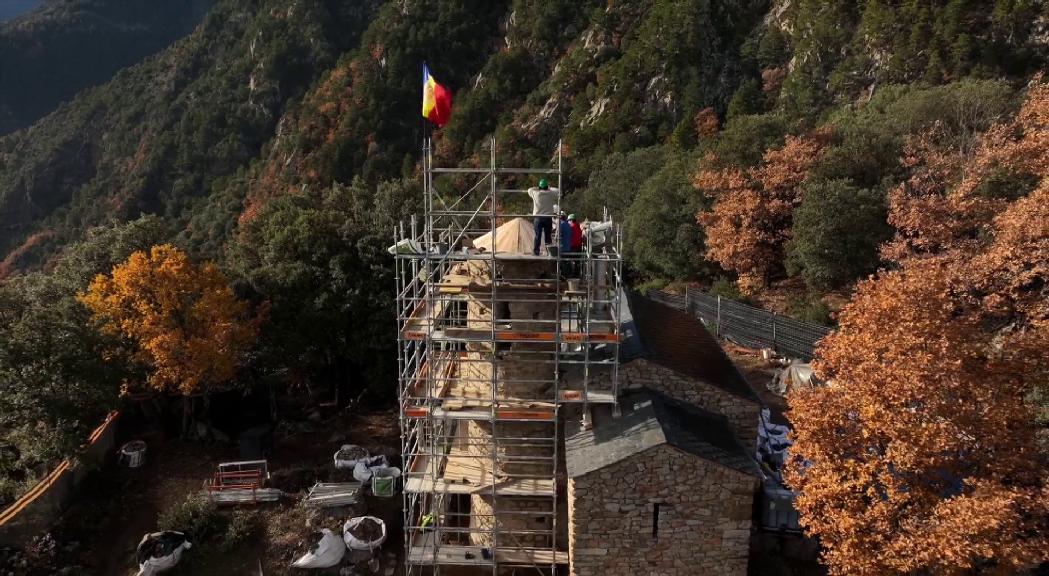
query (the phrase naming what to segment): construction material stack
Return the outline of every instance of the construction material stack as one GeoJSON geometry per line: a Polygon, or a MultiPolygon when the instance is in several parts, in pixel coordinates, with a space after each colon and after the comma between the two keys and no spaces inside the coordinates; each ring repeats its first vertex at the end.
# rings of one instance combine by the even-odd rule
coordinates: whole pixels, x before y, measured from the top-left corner
{"type": "Polygon", "coordinates": [[[526,566],[550,575],[567,562],[567,507],[564,502],[563,439],[561,424],[566,417],[581,418],[590,403],[613,403],[617,393],[621,266],[617,229],[609,217],[589,223],[583,252],[567,255],[546,247],[533,255],[534,231],[527,182],[542,178],[561,183],[560,146],[553,166],[546,168],[506,168],[499,165],[496,144],[491,141],[489,167],[434,167],[429,142],[424,145],[424,213],[422,218],[400,228],[395,239],[399,336],[400,399],[404,471],[405,539],[407,574],[474,573],[504,574],[526,566]]]}

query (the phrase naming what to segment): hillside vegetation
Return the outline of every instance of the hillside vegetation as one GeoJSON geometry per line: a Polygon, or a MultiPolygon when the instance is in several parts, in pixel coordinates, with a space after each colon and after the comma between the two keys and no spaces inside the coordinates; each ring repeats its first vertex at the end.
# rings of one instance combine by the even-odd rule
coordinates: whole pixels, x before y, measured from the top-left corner
{"type": "Polygon", "coordinates": [[[27,12],[36,7],[40,4],[41,0],[11,0],[0,5],[0,21],[5,21],[27,12]]]}
{"type": "MultiPolygon", "coordinates": [[[[385,250],[393,226],[419,208],[420,70],[423,60],[454,95],[452,121],[433,135],[441,163],[485,162],[489,137],[496,137],[502,162],[542,166],[561,141],[566,161],[566,207],[591,218],[607,207],[624,224],[630,281],[638,287],[688,282],[726,287],[757,299],[789,287],[793,311],[826,320],[825,294],[863,298],[919,288],[906,283],[923,254],[997,253],[988,245],[953,242],[1012,234],[1016,211],[1028,207],[1044,176],[1025,163],[980,154],[992,134],[1011,129],[1017,139],[1045,128],[1016,120],[1038,91],[1049,51],[1049,6],[1034,0],[724,0],[216,0],[193,32],[20,130],[0,138],[0,309],[0,469],[11,495],[50,459],[70,448],[123,391],[148,389],[163,362],[142,352],[141,331],[98,330],[113,319],[95,315],[82,304],[91,281],[130,260],[143,265],[152,246],[169,244],[170,262],[214,262],[207,282],[225,279],[253,336],[230,379],[216,389],[273,384],[300,389],[335,383],[389,398],[395,380],[391,269],[385,250]],[[940,206],[978,158],[982,176],[956,205],[940,206]],[[903,197],[932,173],[944,186],[908,204],[903,197]],[[976,199],[997,199],[961,228],[952,224],[976,199]],[[940,165],[922,144],[932,142],[954,161],[940,165]],[[884,289],[861,282],[872,275],[891,278],[884,289]],[[916,255],[898,250],[911,241],[924,243],[916,255]]],[[[1046,285],[1042,232],[1026,230],[1015,251],[1037,246],[1023,286],[970,286],[953,277],[942,282],[974,299],[995,295],[1025,302],[1046,285]]],[[[994,325],[979,333],[985,345],[1001,341],[1001,330],[1044,326],[1040,308],[976,308],[965,318],[994,325]]],[[[1016,417],[1044,418],[1044,390],[1024,383],[1016,417]]],[[[862,306],[843,312],[843,327],[884,330],[862,306]]],[[[1033,558],[1025,549],[988,548],[964,553],[1033,558]]],[[[183,21],[188,22],[204,2],[169,3],[183,21]]],[[[97,15],[133,2],[90,0],[97,15]]],[[[1025,337],[1020,362],[1044,367],[1025,337]]],[[[49,28],[20,30],[24,42],[44,41],[49,28]]],[[[979,261],[1007,276],[1005,259],[988,255],[979,261]]],[[[938,316],[913,320],[925,328],[956,320],[938,316]]],[[[829,347],[827,370],[840,371],[837,348],[829,347]]],[[[130,40],[140,56],[157,49],[150,42],[130,40]]],[[[829,430],[848,417],[847,411],[828,415],[829,430]]],[[[437,184],[451,190],[465,183],[449,177],[437,184]]],[[[838,509],[843,524],[867,525],[838,509]]],[[[820,533],[834,547],[835,525],[820,533]]],[[[870,570],[910,568],[902,561],[870,570]]],[[[891,535],[898,527],[887,521],[878,528],[891,535]]],[[[850,555],[829,556],[841,568],[850,555]]],[[[890,458],[870,465],[899,466],[890,458]]]]}
{"type": "MultiPolygon", "coordinates": [[[[0,135],[29,125],[52,111],[60,104],[68,101],[85,88],[107,82],[117,70],[136,63],[166,47],[173,41],[189,33],[211,7],[213,0],[170,0],[163,2],[144,0],[50,0],[12,21],[0,23],[0,117],[0,135]]],[[[41,2],[10,1],[12,9],[23,10],[41,2]]],[[[0,7],[0,21],[4,20],[4,7],[0,7]]]]}

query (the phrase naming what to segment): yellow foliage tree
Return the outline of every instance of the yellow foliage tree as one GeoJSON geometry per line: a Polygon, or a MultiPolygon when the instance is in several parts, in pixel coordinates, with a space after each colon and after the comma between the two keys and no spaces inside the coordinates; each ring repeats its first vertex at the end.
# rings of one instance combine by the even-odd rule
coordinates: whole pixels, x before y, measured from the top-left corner
{"type": "Polygon", "coordinates": [[[170,245],[159,245],[146,252],[135,252],[125,262],[114,267],[110,275],[98,275],[86,291],[78,296],[79,301],[92,311],[104,331],[122,336],[132,344],[135,358],[148,369],[148,387],[161,392],[176,391],[184,395],[214,392],[230,382],[234,376],[240,357],[257,339],[260,319],[252,315],[247,304],[236,297],[222,272],[212,263],[194,264],[184,252],[170,245]]]}

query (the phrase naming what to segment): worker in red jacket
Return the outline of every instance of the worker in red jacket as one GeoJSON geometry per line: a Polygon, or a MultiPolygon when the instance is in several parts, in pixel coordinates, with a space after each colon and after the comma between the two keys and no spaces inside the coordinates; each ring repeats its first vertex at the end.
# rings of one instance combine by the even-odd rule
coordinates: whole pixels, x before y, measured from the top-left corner
{"type": "Polygon", "coordinates": [[[578,253],[582,252],[583,246],[583,234],[582,229],[574,214],[570,214],[568,217],[569,224],[571,227],[571,252],[578,253]]]}

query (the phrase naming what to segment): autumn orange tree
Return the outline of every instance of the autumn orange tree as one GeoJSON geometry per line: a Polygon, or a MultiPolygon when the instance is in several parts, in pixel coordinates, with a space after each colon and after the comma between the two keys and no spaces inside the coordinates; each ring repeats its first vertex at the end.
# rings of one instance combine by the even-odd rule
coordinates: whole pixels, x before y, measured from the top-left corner
{"type": "Polygon", "coordinates": [[[135,252],[125,262],[115,266],[110,275],[98,275],[77,299],[92,311],[102,330],[122,337],[132,345],[134,358],[146,368],[148,387],[159,392],[177,392],[184,395],[206,394],[223,388],[233,379],[239,360],[257,339],[259,322],[246,303],[236,297],[223,273],[212,263],[194,264],[183,251],[170,245],[158,245],[148,251],[135,252]]]}
{"type": "Polygon", "coordinates": [[[862,283],[839,317],[839,330],[824,340],[817,351],[817,373],[831,382],[827,387],[793,391],[789,397],[795,442],[786,480],[799,494],[796,502],[804,527],[823,542],[825,560],[835,575],[1015,573],[1022,567],[1049,560],[1049,488],[1046,483],[1047,452],[1037,398],[1044,398],[1049,373],[1049,88],[1039,78],[1029,88],[1026,102],[1015,119],[999,123],[967,145],[942,146],[935,129],[909,142],[903,160],[912,175],[891,192],[890,221],[899,231],[883,252],[896,266],[862,283]]]}
{"type": "MultiPolygon", "coordinates": [[[[712,208],[697,215],[697,220],[704,228],[706,236],[707,258],[738,274],[740,290],[751,293],[765,286],[771,273],[784,260],[784,246],[791,236],[792,213],[801,200],[801,186],[828,140],[829,133],[821,130],[804,137],[788,136],[783,147],[765,152],[759,166],[745,170],[733,167],[701,170],[694,177],[693,184],[716,201],[712,208]]],[[[708,158],[704,161],[710,165],[716,159],[708,158]]]]}

